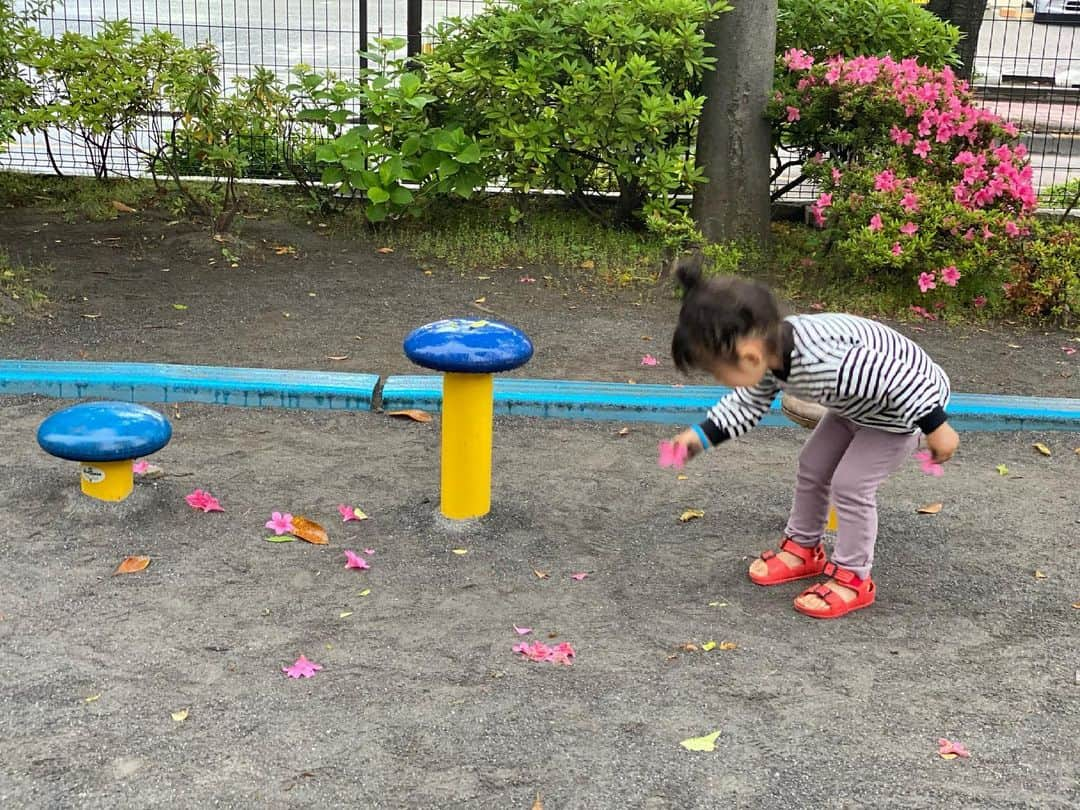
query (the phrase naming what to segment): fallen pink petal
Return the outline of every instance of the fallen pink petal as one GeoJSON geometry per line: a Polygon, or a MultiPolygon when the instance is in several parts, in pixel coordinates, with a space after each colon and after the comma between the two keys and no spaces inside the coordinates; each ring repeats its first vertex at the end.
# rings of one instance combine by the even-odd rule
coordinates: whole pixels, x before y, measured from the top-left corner
{"type": "Polygon", "coordinates": [[[576,581],[581,581],[587,578],[590,575],[586,572],[581,572],[579,573],[574,573],[570,575],[570,578],[576,581]]]}
{"type": "Polygon", "coordinates": [[[362,550],[365,555],[372,555],[375,553],[375,549],[371,548],[366,548],[362,550]]]}
{"type": "Polygon", "coordinates": [[[359,520],[355,508],[344,504],[338,505],[338,510],[344,522],[355,521],[359,520]]]}
{"type": "Polygon", "coordinates": [[[347,561],[344,568],[351,569],[369,569],[370,565],[363,558],[358,556],[353,550],[344,550],[347,561]]]}
{"type": "Polygon", "coordinates": [[[185,497],[185,501],[194,509],[202,511],[205,513],[212,512],[222,512],[224,511],[217,499],[208,492],[200,489],[196,489],[185,497]]]}
{"type": "Polygon", "coordinates": [[[309,661],[305,656],[301,654],[293,665],[282,668],[282,672],[291,678],[307,678],[311,677],[317,672],[323,669],[322,665],[309,661]]]}
{"type": "Polygon", "coordinates": [[[139,475],[145,474],[148,470],[150,465],[146,460],[140,460],[133,463],[132,468],[134,474],[139,475]]]}
{"type": "Polygon", "coordinates": [[[513,652],[522,654],[528,660],[536,662],[548,662],[566,666],[570,666],[576,654],[570,643],[563,642],[554,647],[550,647],[542,642],[537,641],[532,643],[522,642],[512,647],[513,652]]]}
{"type": "Polygon", "coordinates": [[[1078,349],[1071,347],[1062,347],[1062,351],[1068,356],[1071,356],[1077,353],[1078,349]]]}
{"type": "Polygon", "coordinates": [[[266,522],[265,527],[274,531],[276,535],[290,534],[295,530],[292,522],[293,516],[289,513],[273,512],[270,520],[266,522]]]}
{"type": "Polygon", "coordinates": [[[966,758],[970,757],[970,753],[962,743],[949,741],[950,740],[941,737],[938,741],[939,745],[938,755],[943,755],[952,754],[959,757],[966,758]]]}
{"type": "Polygon", "coordinates": [[[641,362],[641,366],[654,366],[658,365],[658,359],[650,354],[647,354],[642,357],[641,362]]]}
{"type": "Polygon", "coordinates": [[[532,632],[532,628],[526,627],[520,627],[516,625],[512,625],[514,630],[518,635],[526,635],[532,632]]]}

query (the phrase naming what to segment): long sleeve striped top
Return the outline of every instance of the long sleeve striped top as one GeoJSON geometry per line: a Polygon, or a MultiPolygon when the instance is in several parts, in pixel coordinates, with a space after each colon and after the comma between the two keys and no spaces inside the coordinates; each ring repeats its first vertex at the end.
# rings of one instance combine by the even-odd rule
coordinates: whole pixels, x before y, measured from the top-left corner
{"type": "Polygon", "coordinates": [[[698,430],[713,445],[750,431],[769,409],[779,390],[787,390],[797,397],[815,402],[860,425],[900,434],[914,433],[917,429],[928,434],[945,422],[951,384],[945,372],[916,343],[885,325],[863,318],[842,314],[825,313],[787,317],[783,323],[781,353],[785,367],[769,371],[757,386],[734,389],[709,410],[698,430]]]}

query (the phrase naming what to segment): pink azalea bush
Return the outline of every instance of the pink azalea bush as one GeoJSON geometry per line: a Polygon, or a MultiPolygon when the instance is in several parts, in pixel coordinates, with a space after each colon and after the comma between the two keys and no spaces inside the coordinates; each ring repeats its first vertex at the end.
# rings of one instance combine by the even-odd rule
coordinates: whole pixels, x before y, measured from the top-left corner
{"type": "Polygon", "coordinates": [[[834,57],[819,63],[803,51],[792,49],[779,59],[786,69],[769,111],[774,126],[784,129],[783,142],[816,149],[802,171],[822,189],[809,211],[814,225],[826,230],[832,260],[875,281],[904,284],[919,306],[958,302],[964,306],[1002,300],[1020,241],[1029,233],[1037,200],[1027,153],[1014,126],[976,105],[968,86],[948,69],[926,69],[915,61],[872,56],[834,57]]]}

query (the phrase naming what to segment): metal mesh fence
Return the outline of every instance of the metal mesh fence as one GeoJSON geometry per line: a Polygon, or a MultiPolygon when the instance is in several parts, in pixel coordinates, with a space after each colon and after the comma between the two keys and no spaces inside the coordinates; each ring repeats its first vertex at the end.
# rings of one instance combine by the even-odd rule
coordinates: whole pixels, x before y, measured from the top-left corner
{"type": "MultiPolygon", "coordinates": [[[[432,41],[427,29],[444,18],[479,13],[485,6],[484,0],[69,0],[59,3],[38,23],[44,33],[58,35],[64,31],[95,32],[103,20],[128,19],[138,33],[158,29],[170,32],[190,45],[210,40],[220,51],[225,78],[249,74],[256,65],[265,66],[284,78],[298,62],[351,77],[363,66],[358,53],[375,37],[407,37],[409,52],[416,52],[432,41]]],[[[1070,21],[1080,22],[1080,0],[1035,0],[1035,9],[1025,5],[1025,0],[989,0],[978,40],[973,83],[984,105],[1019,125],[1032,155],[1036,186],[1044,190],[1080,175],[1080,147],[1076,147],[1080,125],[1080,26],[1068,25],[1070,21]]],[[[0,158],[0,166],[33,172],[53,171],[41,135],[20,137],[0,158]]],[[[50,143],[57,166],[69,173],[88,172],[88,163],[78,143],[53,135],[50,143]]],[[[110,159],[120,173],[138,173],[142,168],[134,156],[117,150],[110,159]]]]}

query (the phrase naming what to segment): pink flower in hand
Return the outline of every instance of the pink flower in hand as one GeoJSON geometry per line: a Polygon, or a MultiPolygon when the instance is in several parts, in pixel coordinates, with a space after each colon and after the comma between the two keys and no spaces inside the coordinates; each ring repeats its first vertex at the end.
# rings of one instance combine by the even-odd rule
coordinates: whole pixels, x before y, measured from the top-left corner
{"type": "Polygon", "coordinates": [[[277,536],[293,533],[296,530],[292,523],[293,517],[290,513],[273,512],[270,520],[266,522],[265,527],[274,531],[277,536]]]}
{"type": "Polygon", "coordinates": [[[666,468],[673,467],[680,470],[685,464],[688,457],[688,451],[685,445],[663,440],[659,445],[659,458],[658,462],[661,467],[666,468]]]}
{"type": "Polygon", "coordinates": [[[194,509],[203,511],[204,513],[213,512],[222,512],[224,511],[217,499],[209,493],[200,489],[197,489],[185,497],[185,501],[194,509]]]}
{"type": "Polygon", "coordinates": [[[931,451],[919,451],[915,453],[915,457],[920,463],[922,472],[933,477],[941,477],[944,471],[942,465],[935,462],[931,451]]]}
{"type": "Polygon", "coordinates": [[[283,667],[281,671],[291,678],[310,678],[318,671],[323,669],[322,665],[310,661],[301,654],[294,664],[288,667],[283,667]]]}
{"type": "Polygon", "coordinates": [[[924,272],[920,274],[918,281],[920,292],[925,293],[930,290],[936,288],[935,275],[932,273],[924,272]]]}
{"type": "Polygon", "coordinates": [[[954,265],[943,267],[940,272],[942,281],[947,285],[951,287],[955,287],[962,275],[954,265]]]}
{"type": "Polygon", "coordinates": [[[345,566],[348,569],[359,569],[363,570],[371,568],[370,566],[363,558],[358,556],[353,550],[345,550],[344,553],[347,559],[345,566]]]}

